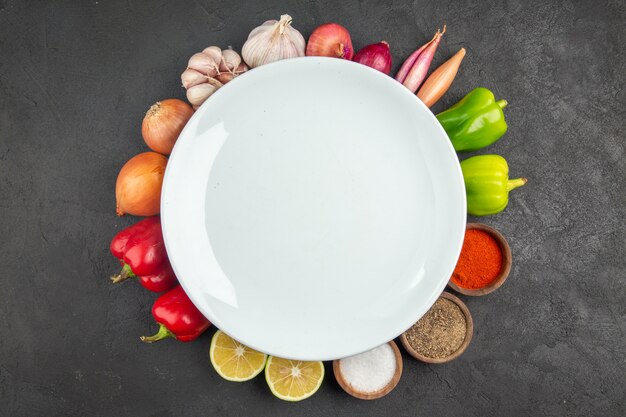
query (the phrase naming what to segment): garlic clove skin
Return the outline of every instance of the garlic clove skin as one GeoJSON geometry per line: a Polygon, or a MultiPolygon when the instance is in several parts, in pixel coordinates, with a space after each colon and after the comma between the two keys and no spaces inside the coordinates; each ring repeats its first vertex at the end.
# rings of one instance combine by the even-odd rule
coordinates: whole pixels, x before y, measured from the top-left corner
{"type": "Polygon", "coordinates": [[[195,70],[210,77],[217,75],[219,66],[217,62],[213,60],[210,56],[204,53],[200,52],[193,55],[189,60],[188,64],[188,68],[195,70]]]}
{"type": "Polygon", "coordinates": [[[188,89],[196,85],[207,82],[207,76],[196,70],[189,68],[187,68],[181,75],[182,86],[186,89],[188,89]]]}
{"type": "Polygon", "coordinates": [[[211,57],[214,61],[215,62],[219,64],[221,62],[222,58],[222,49],[216,46],[210,46],[206,48],[201,52],[211,57]]]}
{"type": "Polygon", "coordinates": [[[280,21],[271,20],[256,28],[251,31],[242,49],[242,55],[245,62],[252,68],[272,62],[295,57],[304,56],[306,43],[304,38],[299,31],[291,26],[292,17],[286,14],[281,16],[280,21]]]}
{"type": "Polygon", "coordinates": [[[219,88],[219,87],[213,84],[207,83],[202,83],[204,84],[199,84],[188,89],[186,95],[188,100],[194,107],[199,106],[219,88]]]}
{"type": "Polygon", "coordinates": [[[245,62],[241,62],[237,67],[235,70],[235,74],[240,74],[249,70],[250,69],[246,64],[245,62]]]}
{"type": "Polygon", "coordinates": [[[237,67],[234,71],[223,72],[217,75],[216,79],[222,83],[225,84],[247,71],[249,69],[247,65],[246,64],[242,62],[237,67]]]}
{"type": "Polygon", "coordinates": [[[231,72],[240,65],[241,61],[242,61],[241,57],[238,53],[231,49],[226,50],[222,51],[222,60],[218,69],[223,72],[231,72]]]}
{"type": "Polygon", "coordinates": [[[229,72],[223,72],[218,75],[217,75],[216,79],[222,83],[225,84],[227,83],[236,77],[237,75],[233,73],[229,72]]]}
{"type": "Polygon", "coordinates": [[[273,19],[265,21],[262,25],[261,25],[255,28],[249,33],[248,38],[249,40],[252,36],[253,37],[262,32],[265,32],[267,29],[267,27],[271,27],[275,25],[275,24],[280,21],[273,19]]]}

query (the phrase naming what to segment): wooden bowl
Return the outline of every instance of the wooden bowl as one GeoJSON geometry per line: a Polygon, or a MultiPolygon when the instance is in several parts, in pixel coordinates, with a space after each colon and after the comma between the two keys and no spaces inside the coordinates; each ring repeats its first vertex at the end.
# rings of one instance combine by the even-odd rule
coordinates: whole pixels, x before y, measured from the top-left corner
{"type": "Polygon", "coordinates": [[[466,349],[470,343],[473,335],[473,322],[472,317],[465,303],[451,293],[443,292],[440,297],[447,299],[455,303],[460,309],[464,315],[466,320],[466,333],[465,338],[459,349],[446,358],[431,358],[423,355],[416,351],[409,343],[407,339],[406,332],[401,335],[400,338],[402,345],[411,356],[423,362],[433,364],[440,364],[449,362],[459,357],[466,349]]]}
{"type": "Polygon", "coordinates": [[[505,281],[510,273],[512,262],[512,257],[510,248],[504,236],[497,230],[491,227],[481,223],[468,223],[466,229],[466,230],[475,229],[481,230],[491,235],[497,242],[503,254],[503,264],[499,275],[489,284],[483,288],[475,289],[469,289],[461,287],[456,284],[450,279],[448,286],[458,293],[470,296],[481,296],[491,293],[499,288],[505,281]]]}
{"type": "Polygon", "coordinates": [[[394,375],[389,383],[384,387],[377,391],[371,392],[363,392],[355,390],[351,385],[346,382],[341,371],[340,364],[341,359],[333,361],[333,373],[338,383],[345,392],[356,398],[366,400],[372,400],[380,398],[386,395],[394,389],[400,380],[403,368],[403,363],[401,353],[397,345],[394,341],[387,342],[393,349],[396,362],[396,369],[394,375]]]}

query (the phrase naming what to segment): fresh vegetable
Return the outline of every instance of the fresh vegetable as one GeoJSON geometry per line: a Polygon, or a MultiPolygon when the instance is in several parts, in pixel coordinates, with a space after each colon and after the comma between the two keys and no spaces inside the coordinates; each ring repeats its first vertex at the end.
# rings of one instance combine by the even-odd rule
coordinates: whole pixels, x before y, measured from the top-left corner
{"type": "Polygon", "coordinates": [[[458,52],[434,71],[426,80],[416,95],[429,107],[435,104],[447,91],[451,85],[455,77],[466,52],[464,48],[461,48],[458,52]]]}
{"type": "Polygon", "coordinates": [[[122,216],[128,214],[139,216],[150,216],[159,214],[160,210],[160,200],[162,184],[167,160],[165,156],[155,152],[144,152],[133,157],[123,166],[118,175],[116,185],[116,211],[118,216],[122,216]]]}
{"type": "Polygon", "coordinates": [[[238,342],[218,329],[212,339],[209,354],[211,363],[218,374],[227,380],[238,382],[247,381],[252,379],[263,371],[267,359],[267,355],[252,349],[238,342]]]}
{"type": "Polygon", "coordinates": [[[193,55],[188,62],[187,68],[181,75],[182,86],[187,90],[187,99],[193,106],[195,110],[209,97],[216,91],[225,84],[248,70],[248,66],[244,63],[238,53],[229,48],[224,50],[216,46],[209,46],[202,51],[193,55]]]}
{"type": "Polygon", "coordinates": [[[442,31],[438,30],[431,40],[411,54],[403,64],[396,76],[396,80],[400,82],[411,91],[415,93],[424,80],[441,39],[446,30],[445,24],[442,31]]]}
{"type": "Polygon", "coordinates": [[[185,125],[193,114],[193,110],[190,105],[179,99],[167,99],[156,103],[150,107],[143,120],[142,127],[142,135],[144,140],[150,149],[156,152],[166,155],[170,154],[177,139],[185,125]]]}
{"type": "Polygon", "coordinates": [[[231,81],[238,76],[249,70],[249,67],[242,61],[235,69],[234,71],[224,71],[217,75],[216,78],[220,83],[225,84],[231,81]]]}
{"type": "Polygon", "coordinates": [[[354,61],[365,65],[375,69],[388,75],[391,69],[392,63],[392,57],[390,51],[389,45],[385,40],[378,43],[369,45],[368,45],[359,50],[354,57],[354,61]]]}
{"type": "MultiPolygon", "coordinates": [[[[220,88],[224,85],[218,79],[211,78],[207,78],[207,82],[193,86],[188,89],[186,94],[188,101],[192,104],[194,109],[198,109],[203,102],[205,101],[220,88]]],[[[191,70],[187,69],[186,72],[191,70]]]]}
{"type": "Polygon", "coordinates": [[[286,14],[281,16],[279,21],[274,20],[270,20],[257,27],[251,31],[242,49],[242,54],[246,63],[252,68],[279,60],[304,56],[306,43],[304,38],[299,31],[291,26],[292,17],[286,14]]]}
{"type": "Polygon", "coordinates": [[[353,58],[354,52],[350,34],[346,28],[336,23],[326,23],[316,28],[310,36],[306,48],[306,56],[323,56],[339,58],[350,60],[353,58]]]}
{"type": "Polygon", "coordinates": [[[506,100],[496,101],[493,93],[487,89],[481,87],[473,90],[452,107],[436,116],[448,135],[456,151],[461,152],[479,150],[492,144],[502,137],[507,130],[503,109],[507,104],[506,100]]]}
{"type": "Polygon", "coordinates": [[[184,291],[182,287],[179,285],[160,296],[154,303],[152,309],[152,314],[155,320],[159,325],[159,329],[157,333],[152,336],[143,336],[140,338],[143,342],[150,343],[171,337],[183,342],[193,341],[208,328],[212,324],[200,312],[194,305],[184,291]]]}
{"type": "Polygon", "coordinates": [[[115,284],[137,276],[142,286],[151,291],[160,292],[168,290],[178,283],[169,261],[165,249],[161,227],[160,218],[156,216],[147,218],[117,233],[110,244],[110,252],[120,261],[122,268],[120,274],[110,277],[115,284]]]}
{"type": "Polygon", "coordinates": [[[499,213],[508,205],[508,195],[510,191],[523,185],[527,182],[526,178],[509,179],[509,168],[505,159],[498,155],[479,155],[467,159],[461,162],[461,166],[465,182],[467,201],[467,210],[470,215],[481,216],[499,213]]]}
{"type": "Polygon", "coordinates": [[[241,56],[231,48],[229,49],[222,50],[222,58],[219,65],[219,71],[223,73],[226,72],[232,72],[241,64],[242,60],[241,56]]]}
{"type": "Polygon", "coordinates": [[[324,366],[322,362],[309,362],[284,359],[272,356],[269,356],[265,369],[265,377],[272,393],[280,399],[288,401],[300,401],[313,395],[320,387],[324,377],[324,366]]]}

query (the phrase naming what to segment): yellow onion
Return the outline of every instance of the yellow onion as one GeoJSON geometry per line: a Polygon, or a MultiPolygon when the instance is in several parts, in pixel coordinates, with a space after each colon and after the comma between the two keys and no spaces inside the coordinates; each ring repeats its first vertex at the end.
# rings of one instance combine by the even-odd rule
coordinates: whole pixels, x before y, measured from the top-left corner
{"type": "Polygon", "coordinates": [[[156,103],[150,107],[143,120],[142,127],[142,135],[145,142],[151,150],[166,155],[170,154],[176,141],[182,130],[194,112],[191,106],[183,101],[178,99],[167,99],[156,103]]]}
{"type": "Polygon", "coordinates": [[[133,157],[123,166],[118,175],[116,185],[116,211],[118,216],[122,216],[128,214],[139,216],[150,216],[159,214],[160,210],[160,200],[162,184],[167,161],[167,157],[155,152],[144,152],[133,157]]]}

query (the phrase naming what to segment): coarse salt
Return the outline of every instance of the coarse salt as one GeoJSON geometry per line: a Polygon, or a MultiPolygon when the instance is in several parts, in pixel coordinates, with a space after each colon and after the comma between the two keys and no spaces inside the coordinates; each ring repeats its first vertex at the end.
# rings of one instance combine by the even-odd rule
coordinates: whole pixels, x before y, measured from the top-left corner
{"type": "Polygon", "coordinates": [[[389,384],[393,378],[396,368],[396,360],[393,348],[387,343],[367,352],[339,360],[339,365],[342,376],[346,383],[359,392],[369,393],[377,391],[383,388],[389,384]]]}

